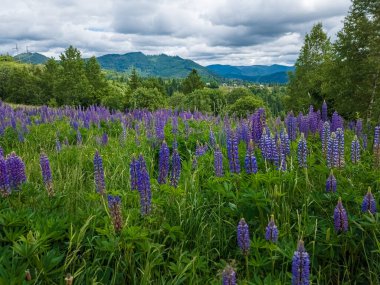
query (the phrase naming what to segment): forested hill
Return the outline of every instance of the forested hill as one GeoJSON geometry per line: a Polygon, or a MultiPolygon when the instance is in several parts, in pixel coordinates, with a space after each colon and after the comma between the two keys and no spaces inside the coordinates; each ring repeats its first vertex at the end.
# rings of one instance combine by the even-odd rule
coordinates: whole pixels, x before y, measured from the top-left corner
{"type": "MultiPolygon", "coordinates": [[[[243,66],[217,65],[212,65],[205,67],[191,60],[182,58],[178,56],[169,56],[164,54],[156,55],[146,55],[140,52],[133,52],[124,54],[107,54],[96,58],[102,69],[118,72],[119,73],[130,72],[133,67],[143,76],[147,77],[151,76],[165,78],[185,78],[193,68],[195,69],[201,77],[207,80],[219,78],[232,79],[238,79],[246,81],[265,83],[286,83],[288,80],[287,71],[295,69],[293,67],[278,65],[267,66],[263,65],[243,66]]],[[[38,53],[23,53],[15,56],[15,60],[23,63],[42,64],[46,63],[48,57],[38,53]]]]}
{"type": "MultiPolygon", "coordinates": [[[[130,52],[132,53],[120,54],[107,54],[96,58],[102,69],[114,71],[122,73],[125,72],[129,72],[135,67],[141,76],[151,77],[149,76],[167,78],[185,78],[191,71],[193,69],[197,70],[198,74],[205,79],[214,79],[218,77],[206,68],[200,65],[191,60],[182,58],[178,56],[169,56],[164,54],[156,55],[146,55],[140,52],[130,52]]],[[[23,53],[15,56],[15,60],[25,63],[40,64],[44,63],[49,59],[40,53],[23,53]]]]}
{"type": "Polygon", "coordinates": [[[241,66],[221,65],[218,64],[206,66],[209,70],[221,77],[231,79],[239,79],[247,81],[265,83],[288,83],[288,78],[287,71],[294,71],[294,66],[274,65],[259,65],[245,66],[241,66]]]}

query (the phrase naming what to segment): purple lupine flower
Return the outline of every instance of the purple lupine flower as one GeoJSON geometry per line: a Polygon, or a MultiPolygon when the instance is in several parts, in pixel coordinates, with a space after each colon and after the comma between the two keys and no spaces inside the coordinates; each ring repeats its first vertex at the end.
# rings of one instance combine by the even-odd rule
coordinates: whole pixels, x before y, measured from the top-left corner
{"type": "Polygon", "coordinates": [[[358,119],[356,122],[355,129],[355,134],[359,137],[361,137],[362,133],[363,127],[362,119],[358,119]]]}
{"type": "Polygon", "coordinates": [[[318,128],[318,118],[317,113],[315,113],[312,104],[310,107],[308,116],[309,120],[309,129],[314,135],[317,132],[318,128]]]}
{"type": "Polygon", "coordinates": [[[172,121],[172,133],[173,135],[177,135],[178,131],[178,117],[175,115],[171,117],[172,121]]]}
{"type": "Polygon", "coordinates": [[[126,123],[124,122],[121,123],[122,129],[122,133],[120,138],[120,142],[123,144],[125,144],[127,137],[127,130],[126,123]]]}
{"type": "Polygon", "coordinates": [[[288,156],[286,155],[290,155],[290,142],[288,134],[285,129],[280,133],[280,137],[283,151],[283,155],[288,156]]]}
{"type": "Polygon", "coordinates": [[[18,138],[19,142],[24,142],[24,136],[22,131],[18,131],[18,138]]]}
{"type": "Polygon", "coordinates": [[[223,271],[222,276],[222,284],[225,285],[236,285],[237,283],[236,278],[236,274],[233,268],[229,265],[227,265],[223,271]]]}
{"type": "Polygon", "coordinates": [[[213,129],[210,129],[209,136],[209,143],[212,148],[214,148],[216,145],[216,141],[215,136],[212,130],[213,129]]]}
{"type": "Polygon", "coordinates": [[[362,204],[362,212],[364,212],[365,213],[369,211],[370,213],[375,214],[376,212],[376,202],[373,195],[371,191],[371,188],[369,188],[367,194],[364,196],[362,204]]]}
{"type": "Polygon", "coordinates": [[[21,158],[17,156],[15,152],[10,153],[12,154],[7,155],[6,160],[7,169],[8,173],[11,190],[15,190],[25,182],[26,182],[25,165],[21,158]]]}
{"type": "Polygon", "coordinates": [[[170,178],[170,184],[175,187],[177,187],[179,182],[181,171],[181,161],[180,156],[178,151],[176,142],[173,142],[173,148],[171,169],[170,178]]]}
{"type": "Polygon", "coordinates": [[[8,174],[6,161],[4,157],[1,154],[0,156],[0,192],[3,197],[5,197],[9,195],[11,190],[10,189],[10,183],[8,174]]]}
{"type": "Polygon", "coordinates": [[[78,128],[76,137],[77,139],[77,145],[81,145],[82,143],[82,136],[80,131],[78,128]]]}
{"type": "Polygon", "coordinates": [[[54,196],[54,193],[52,180],[52,176],[49,159],[45,153],[41,153],[40,158],[40,164],[43,180],[44,184],[49,196],[54,196]]]}
{"type": "Polygon", "coordinates": [[[363,149],[367,149],[368,145],[368,138],[367,134],[362,134],[363,149]]]}
{"type": "Polygon", "coordinates": [[[294,252],[292,263],[292,285],[308,285],[309,283],[310,267],[310,260],[309,255],[306,251],[304,247],[304,243],[301,239],[298,243],[297,251],[294,252]]]}
{"type": "Polygon", "coordinates": [[[242,251],[244,255],[247,255],[249,253],[250,245],[250,241],[248,224],[246,223],[244,218],[240,218],[242,219],[240,220],[237,228],[237,242],[239,247],[242,251]]]}
{"type": "Polygon", "coordinates": [[[329,168],[331,168],[336,167],[336,163],[338,154],[338,143],[337,141],[335,132],[332,132],[329,139],[327,147],[327,164],[329,168]]]}
{"type": "Polygon", "coordinates": [[[380,126],[377,126],[375,127],[374,136],[373,152],[374,156],[374,166],[376,167],[380,167],[380,126]]]}
{"type": "Polygon", "coordinates": [[[278,239],[278,236],[279,232],[277,227],[274,221],[274,215],[271,215],[271,218],[269,222],[267,227],[266,228],[265,239],[268,241],[272,241],[270,242],[276,243],[278,239]]]}
{"type": "Polygon", "coordinates": [[[94,156],[94,178],[96,190],[97,193],[104,195],[105,193],[105,183],[104,174],[102,158],[97,150],[94,156]]]}
{"type": "Polygon", "coordinates": [[[309,128],[309,118],[310,117],[301,115],[300,120],[299,129],[300,133],[304,133],[304,135],[307,139],[308,135],[310,129],[309,128]]]}
{"type": "Polygon", "coordinates": [[[344,133],[342,128],[338,128],[336,131],[336,138],[338,147],[337,150],[337,155],[335,158],[335,166],[339,168],[343,168],[345,164],[344,151],[344,133]]]}
{"type": "Polygon", "coordinates": [[[69,144],[69,142],[67,137],[65,137],[64,144],[66,146],[70,145],[69,144]]]}
{"type": "Polygon", "coordinates": [[[341,198],[339,197],[338,203],[334,211],[334,225],[335,229],[338,233],[341,232],[346,232],[348,229],[348,218],[347,213],[343,206],[341,198]]]}
{"type": "Polygon", "coordinates": [[[108,144],[108,137],[107,133],[103,133],[101,140],[101,144],[104,146],[108,144]]]}
{"type": "Polygon", "coordinates": [[[62,148],[60,140],[59,140],[57,136],[56,141],[56,151],[59,152],[60,152],[62,148]]]}
{"type": "Polygon", "coordinates": [[[349,121],[348,126],[349,130],[353,131],[355,127],[355,122],[353,121],[349,121]]]}
{"type": "Polygon", "coordinates": [[[298,144],[297,151],[298,156],[298,161],[299,167],[304,168],[308,167],[307,166],[307,155],[308,151],[307,147],[307,143],[303,133],[301,133],[301,137],[298,144]]]}
{"type": "Polygon", "coordinates": [[[206,153],[208,148],[207,145],[200,144],[198,140],[196,144],[195,156],[199,157],[205,154],[206,153]]]}
{"type": "Polygon", "coordinates": [[[360,161],[360,144],[358,139],[356,135],[355,135],[353,140],[351,144],[351,159],[352,163],[356,164],[356,163],[360,161]]]}
{"type": "Polygon", "coordinates": [[[236,133],[232,132],[231,133],[227,138],[227,152],[229,161],[230,171],[232,173],[240,173],[240,165],[238,153],[238,143],[236,135],[236,133]]]}
{"type": "Polygon", "coordinates": [[[223,175],[223,158],[222,153],[220,149],[219,145],[216,145],[214,153],[214,165],[215,175],[218,177],[222,177],[223,175]]]}
{"type": "Polygon", "coordinates": [[[322,105],[322,121],[324,122],[328,121],[328,113],[327,104],[325,100],[324,101],[322,105]]]}
{"type": "Polygon", "coordinates": [[[245,167],[247,174],[256,174],[258,170],[256,158],[254,152],[254,144],[252,139],[251,139],[248,145],[246,154],[245,159],[245,167]]]}
{"type": "Polygon", "coordinates": [[[330,137],[330,125],[328,121],[325,121],[323,124],[322,132],[321,133],[322,151],[323,154],[326,158],[328,148],[328,144],[330,137]]]}
{"type": "Polygon", "coordinates": [[[113,224],[115,231],[116,232],[120,232],[123,226],[121,208],[121,200],[119,196],[116,196],[108,195],[108,205],[113,224]]]}
{"type": "Polygon", "coordinates": [[[130,164],[130,184],[131,190],[137,190],[138,188],[138,178],[139,166],[138,161],[133,154],[130,164]]]}
{"type": "Polygon", "coordinates": [[[141,215],[147,215],[150,213],[151,209],[151,191],[150,178],[149,174],[147,170],[146,163],[142,154],[141,153],[138,159],[139,166],[138,177],[138,189],[140,196],[141,215]]]}
{"type": "Polygon", "coordinates": [[[286,124],[287,131],[289,135],[289,139],[292,141],[294,141],[296,139],[297,133],[297,120],[295,116],[294,118],[293,112],[290,112],[287,116],[285,120],[286,124]]]}
{"type": "Polygon", "coordinates": [[[261,108],[255,112],[252,117],[252,128],[251,137],[254,141],[255,143],[259,143],[262,136],[266,118],[265,111],[263,108],[261,108]]]}
{"type": "Polygon", "coordinates": [[[326,181],[326,192],[336,192],[337,187],[337,183],[336,179],[333,174],[333,171],[331,170],[330,174],[327,180],[326,181]]]}
{"type": "Polygon", "coordinates": [[[280,170],[285,171],[287,167],[286,162],[286,156],[283,149],[283,145],[280,138],[279,139],[278,137],[277,142],[274,138],[272,144],[273,145],[272,154],[272,159],[274,162],[274,163],[278,170],[280,170]]]}
{"type": "Polygon", "coordinates": [[[332,132],[336,132],[338,128],[339,128],[343,129],[343,125],[344,121],[342,117],[335,111],[332,116],[332,120],[331,129],[332,132]]]}
{"type": "Polygon", "coordinates": [[[161,184],[165,184],[167,181],[167,179],[169,171],[169,158],[170,154],[169,149],[164,139],[159,152],[159,172],[158,183],[161,184]]]}

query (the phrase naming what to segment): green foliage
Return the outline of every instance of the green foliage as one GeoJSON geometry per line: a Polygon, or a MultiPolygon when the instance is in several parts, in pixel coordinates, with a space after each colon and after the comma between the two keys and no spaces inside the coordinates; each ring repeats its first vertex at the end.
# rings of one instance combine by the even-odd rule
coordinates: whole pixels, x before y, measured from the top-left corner
{"type": "Polygon", "coordinates": [[[286,103],[287,107],[295,111],[306,111],[310,104],[317,105],[321,105],[326,96],[323,92],[322,87],[326,66],[330,60],[331,56],[331,44],[329,39],[323,30],[321,22],[315,25],[314,25],[310,33],[305,36],[304,44],[301,50],[295,65],[296,69],[294,73],[289,73],[288,96],[286,103]]]}
{"type": "Polygon", "coordinates": [[[251,96],[252,94],[249,89],[240,87],[241,88],[233,88],[227,95],[227,103],[229,104],[233,104],[239,99],[244,97],[251,96]]]}
{"type": "Polygon", "coordinates": [[[299,110],[306,109],[309,104],[320,104],[325,98],[332,113],[335,109],[344,117],[352,119],[358,116],[376,121],[380,121],[380,92],[379,88],[380,76],[380,38],[378,34],[380,27],[380,7],[377,0],[353,0],[348,14],[345,19],[343,28],[337,35],[337,40],[331,45],[320,24],[315,25],[310,34],[305,37],[305,41],[296,64],[296,71],[290,75],[286,104],[288,109],[299,110]]]}
{"type": "Polygon", "coordinates": [[[200,89],[204,88],[205,84],[202,82],[201,78],[198,73],[194,68],[184,80],[182,83],[182,90],[184,94],[188,94],[198,89],[200,89]]]}
{"type": "Polygon", "coordinates": [[[259,108],[265,107],[265,106],[264,102],[260,99],[252,95],[249,95],[244,97],[240,98],[228,108],[228,110],[229,114],[238,116],[239,117],[245,117],[249,114],[253,114],[252,113],[259,108]]]}
{"type": "Polygon", "coordinates": [[[144,87],[138,87],[131,95],[131,97],[129,103],[128,103],[130,108],[140,108],[144,109],[145,108],[149,110],[155,110],[164,106],[166,106],[166,99],[162,93],[156,88],[151,89],[144,87]]]}
{"type": "Polygon", "coordinates": [[[185,107],[185,103],[186,97],[183,93],[179,92],[174,92],[174,94],[170,97],[168,99],[168,104],[172,109],[177,110],[183,110],[185,107]]]}

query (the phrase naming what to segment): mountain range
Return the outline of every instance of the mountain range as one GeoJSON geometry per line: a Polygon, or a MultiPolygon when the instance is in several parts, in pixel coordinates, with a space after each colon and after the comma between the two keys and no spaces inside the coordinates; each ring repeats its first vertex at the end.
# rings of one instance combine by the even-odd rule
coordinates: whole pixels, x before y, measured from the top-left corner
{"type": "MultiPolygon", "coordinates": [[[[141,52],[132,52],[124,54],[108,54],[97,57],[98,62],[103,69],[120,73],[129,72],[134,66],[142,76],[155,76],[165,78],[183,78],[187,76],[192,69],[196,69],[202,78],[209,80],[216,80],[221,81],[234,79],[252,82],[263,83],[285,83],[289,80],[287,73],[294,70],[294,66],[274,65],[257,65],[247,66],[215,65],[203,66],[191,60],[182,58],[178,56],[169,56],[165,54],[155,55],[146,55],[141,52]]],[[[49,58],[39,53],[23,53],[13,57],[18,61],[25,63],[38,64],[44,64],[49,58]]]]}

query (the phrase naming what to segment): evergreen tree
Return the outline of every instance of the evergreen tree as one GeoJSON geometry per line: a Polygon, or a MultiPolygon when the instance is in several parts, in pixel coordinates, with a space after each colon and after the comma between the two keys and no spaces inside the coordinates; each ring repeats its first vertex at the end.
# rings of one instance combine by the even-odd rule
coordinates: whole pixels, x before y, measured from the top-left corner
{"type": "Polygon", "coordinates": [[[190,73],[184,80],[182,84],[182,90],[184,94],[188,94],[194,91],[195,90],[204,88],[204,84],[201,79],[201,78],[198,73],[197,70],[193,69],[190,73]]]}
{"type": "Polygon", "coordinates": [[[325,96],[322,86],[324,81],[324,75],[326,72],[326,67],[331,60],[331,44],[329,39],[324,31],[321,23],[314,25],[310,33],[305,36],[304,44],[295,65],[296,68],[294,73],[289,73],[288,96],[286,102],[288,108],[297,111],[303,110],[311,104],[321,105],[325,96]]]}

